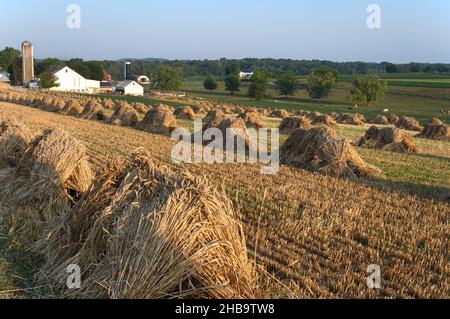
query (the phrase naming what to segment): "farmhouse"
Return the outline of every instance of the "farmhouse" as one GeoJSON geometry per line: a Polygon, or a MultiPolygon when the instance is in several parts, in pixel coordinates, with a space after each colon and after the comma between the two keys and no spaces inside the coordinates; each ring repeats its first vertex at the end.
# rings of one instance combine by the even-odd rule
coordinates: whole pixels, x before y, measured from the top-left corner
{"type": "Polygon", "coordinates": [[[119,83],[115,86],[115,92],[118,93],[125,95],[143,96],[144,94],[144,89],[141,85],[134,81],[130,80],[126,80],[119,83]]]}
{"type": "Polygon", "coordinates": [[[0,71],[0,88],[3,87],[9,87],[10,85],[10,80],[8,76],[6,75],[8,74],[2,73],[0,71]]]}
{"type": "Polygon", "coordinates": [[[240,79],[243,80],[250,80],[252,77],[254,73],[251,71],[241,71],[239,75],[240,75],[240,79]]]}
{"type": "Polygon", "coordinates": [[[50,90],[59,91],[74,92],[87,93],[92,94],[100,92],[100,81],[86,79],[82,76],[70,68],[66,66],[60,68],[53,72],[53,74],[56,78],[59,86],[53,88],[50,90]]]}

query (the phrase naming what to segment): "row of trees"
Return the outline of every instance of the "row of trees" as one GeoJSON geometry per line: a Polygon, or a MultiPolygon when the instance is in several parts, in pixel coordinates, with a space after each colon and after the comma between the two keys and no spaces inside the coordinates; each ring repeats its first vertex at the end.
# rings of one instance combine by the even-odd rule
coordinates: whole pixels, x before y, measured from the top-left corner
{"type": "MultiPolygon", "coordinates": [[[[338,70],[327,67],[322,67],[317,69],[312,70],[306,80],[306,90],[311,98],[320,101],[324,98],[328,98],[330,94],[337,84],[339,75],[338,70]]],[[[354,103],[365,102],[370,106],[374,102],[380,101],[385,95],[387,86],[386,82],[381,80],[375,76],[368,76],[364,77],[358,77],[354,82],[349,99],[354,103]]],[[[267,70],[256,70],[249,84],[247,95],[258,100],[267,97],[267,91],[270,79],[274,76],[267,70]]],[[[276,91],[281,95],[286,97],[294,95],[300,88],[299,82],[295,73],[291,71],[287,71],[277,76],[274,83],[276,91]]],[[[238,74],[231,74],[225,78],[224,82],[225,86],[225,90],[233,94],[240,91],[241,82],[238,74]]],[[[212,91],[218,89],[218,84],[212,75],[209,75],[203,83],[205,89],[212,91]]]]}
{"type": "MultiPolygon", "coordinates": [[[[426,64],[422,63],[394,64],[386,62],[380,63],[352,62],[338,62],[314,60],[309,61],[303,60],[279,59],[247,59],[233,60],[224,58],[217,60],[192,60],[188,61],[176,60],[172,61],[160,60],[133,60],[132,69],[132,74],[156,74],[158,67],[162,64],[178,68],[183,68],[185,77],[198,76],[206,76],[211,75],[217,77],[224,77],[235,74],[241,70],[255,70],[262,69],[267,70],[277,77],[287,71],[291,71],[297,75],[306,75],[310,74],[312,70],[327,67],[335,69],[341,74],[358,74],[363,75],[377,73],[405,73],[426,72],[431,74],[438,73],[446,73],[450,72],[450,64],[426,64]]],[[[104,68],[115,78],[120,77],[123,73],[123,61],[102,61],[104,68]]]]}

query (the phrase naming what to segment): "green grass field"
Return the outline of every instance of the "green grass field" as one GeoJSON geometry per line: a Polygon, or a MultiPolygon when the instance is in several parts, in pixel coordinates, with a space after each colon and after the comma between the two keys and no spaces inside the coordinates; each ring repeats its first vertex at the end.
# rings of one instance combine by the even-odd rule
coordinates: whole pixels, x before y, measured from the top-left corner
{"type": "Polygon", "coordinates": [[[407,80],[395,79],[391,81],[401,85],[392,86],[389,82],[388,92],[384,100],[370,107],[360,104],[357,110],[348,110],[352,105],[348,99],[352,87],[350,83],[355,76],[341,76],[341,80],[328,98],[320,102],[310,98],[304,89],[299,90],[295,96],[286,98],[279,96],[272,85],[270,85],[267,98],[259,101],[250,98],[246,95],[249,83],[245,82],[242,83],[241,91],[231,96],[225,89],[223,81],[218,81],[219,86],[217,90],[212,92],[207,91],[203,88],[202,77],[188,78],[181,89],[193,96],[206,98],[237,105],[271,108],[283,108],[289,110],[296,110],[300,109],[328,113],[335,111],[339,113],[348,112],[353,113],[357,112],[367,116],[381,113],[384,109],[388,109],[395,114],[413,116],[423,123],[434,117],[438,117],[450,124],[450,116],[442,114],[441,110],[450,111],[450,78],[434,79],[436,78],[424,79],[407,80]],[[423,84],[416,86],[410,85],[423,84]]]}

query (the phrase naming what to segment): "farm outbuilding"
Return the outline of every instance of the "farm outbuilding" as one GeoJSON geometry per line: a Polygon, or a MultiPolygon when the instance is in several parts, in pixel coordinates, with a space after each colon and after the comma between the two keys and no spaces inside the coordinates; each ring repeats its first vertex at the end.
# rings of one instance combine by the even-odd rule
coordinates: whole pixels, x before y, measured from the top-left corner
{"type": "Polygon", "coordinates": [[[65,66],[58,69],[53,73],[57,80],[56,82],[60,85],[51,89],[54,91],[78,92],[83,93],[100,93],[100,81],[86,79],[82,76],[70,68],[65,66]]]}
{"type": "Polygon", "coordinates": [[[10,80],[8,76],[6,75],[8,74],[2,73],[0,71],[0,87],[9,87],[10,85],[10,80]]]}
{"type": "Polygon", "coordinates": [[[123,81],[119,83],[115,86],[115,92],[118,93],[125,95],[143,96],[144,94],[144,88],[139,84],[135,81],[129,80],[125,81],[123,81]]]}

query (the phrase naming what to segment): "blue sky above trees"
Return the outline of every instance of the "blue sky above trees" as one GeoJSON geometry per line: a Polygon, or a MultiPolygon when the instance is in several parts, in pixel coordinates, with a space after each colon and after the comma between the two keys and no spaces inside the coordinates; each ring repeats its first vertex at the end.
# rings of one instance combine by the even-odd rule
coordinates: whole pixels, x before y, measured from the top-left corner
{"type": "Polygon", "coordinates": [[[157,57],[173,59],[184,59],[264,57],[303,59],[326,59],[336,61],[359,61],[404,63],[414,61],[421,62],[450,63],[450,0],[425,1],[421,0],[347,0],[343,1],[327,0],[229,0],[225,1],[197,0],[130,0],[126,1],[90,0],[15,0],[0,2],[0,48],[7,46],[20,47],[20,43],[26,39],[34,43],[36,57],[105,59],[157,57]],[[66,28],[67,6],[73,2],[81,6],[81,29],[66,28]],[[367,6],[373,3],[380,5],[382,22],[381,29],[367,29],[367,6]]]}

